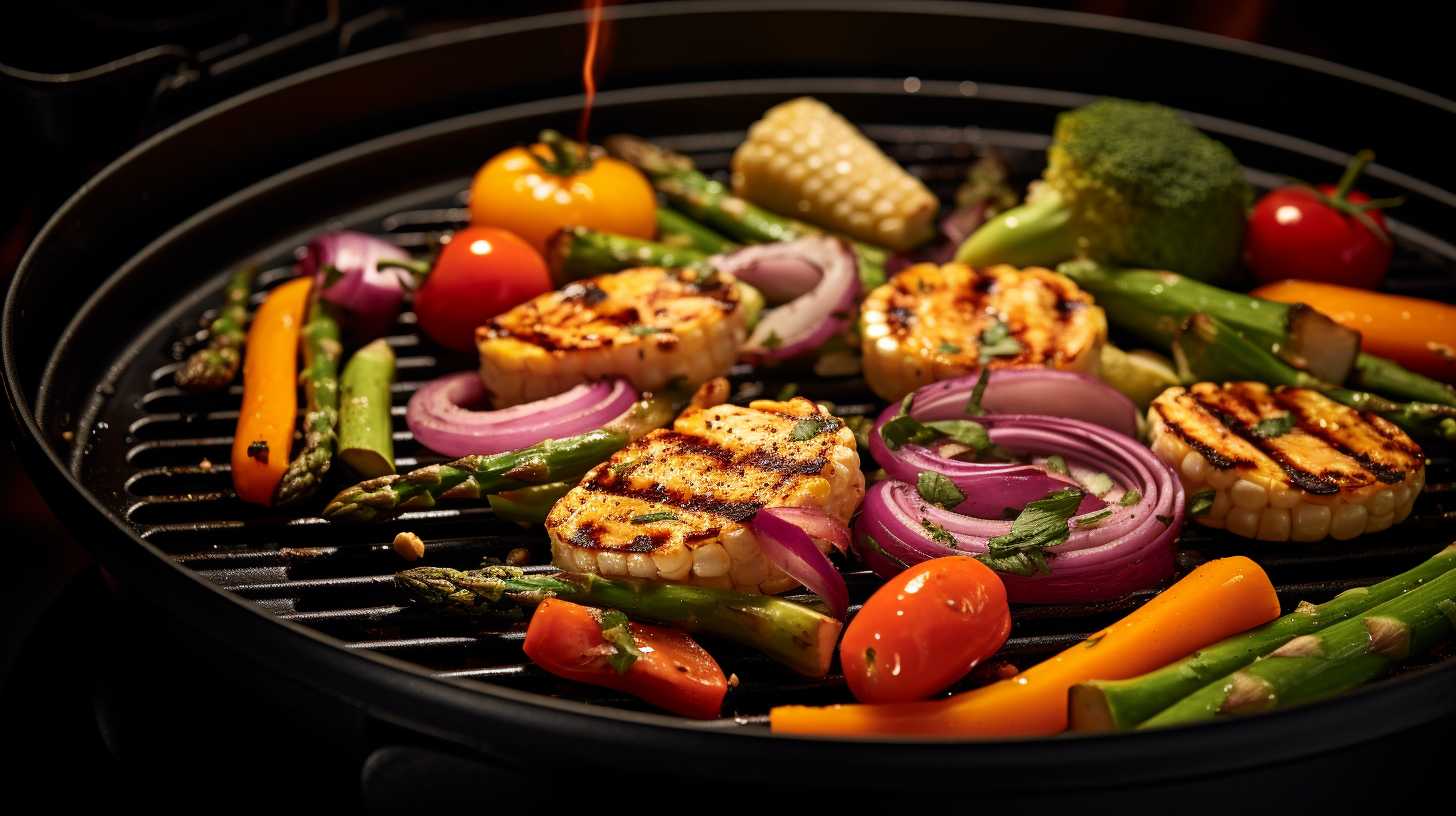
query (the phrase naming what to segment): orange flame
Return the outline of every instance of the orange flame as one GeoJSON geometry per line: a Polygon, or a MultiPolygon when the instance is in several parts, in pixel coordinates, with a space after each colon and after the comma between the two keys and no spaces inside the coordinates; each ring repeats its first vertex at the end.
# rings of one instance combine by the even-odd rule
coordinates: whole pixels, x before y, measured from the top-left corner
{"type": "Polygon", "coordinates": [[[579,129],[579,142],[584,145],[588,143],[589,124],[596,91],[596,60],[603,15],[603,0],[586,0],[585,6],[589,11],[588,36],[582,70],[582,76],[585,92],[585,101],[582,111],[579,129]]]}

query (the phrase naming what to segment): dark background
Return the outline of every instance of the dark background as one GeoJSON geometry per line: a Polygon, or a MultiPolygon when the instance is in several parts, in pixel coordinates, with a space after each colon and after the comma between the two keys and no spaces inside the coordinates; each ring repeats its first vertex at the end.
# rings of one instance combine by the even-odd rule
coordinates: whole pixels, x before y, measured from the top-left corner
{"type": "MultiPolygon", "coordinates": [[[[575,8],[576,2],[389,3],[369,2],[86,2],[51,0],[0,14],[0,65],[32,72],[70,74],[167,44],[214,56],[245,47],[240,32],[256,43],[324,20],[331,9],[346,19],[361,21],[341,37],[335,31],[301,53],[255,71],[241,70],[223,82],[206,83],[184,71],[167,75],[185,87],[161,105],[150,101],[157,78],[149,75],[140,93],[115,92],[82,107],[94,116],[83,121],[47,121],[18,106],[23,119],[6,123],[11,146],[4,155],[5,194],[0,196],[0,281],[6,284],[27,244],[59,203],[97,170],[149,132],[199,106],[285,72],[377,44],[494,19],[575,8]]],[[[8,754],[20,748],[28,761],[9,765],[1,780],[13,773],[56,772],[76,781],[69,790],[49,789],[48,796],[58,803],[79,796],[121,800],[149,793],[129,787],[126,766],[111,755],[119,737],[96,726],[97,678],[110,658],[86,636],[116,624],[93,619],[107,613],[108,588],[81,545],[69,538],[15,462],[11,445],[0,447],[0,522],[8,555],[0,575],[0,735],[8,754]]],[[[1187,27],[1302,52],[1383,75],[1448,97],[1453,94],[1445,28],[1421,17],[1414,4],[1346,10],[1333,4],[1250,0],[1226,2],[1158,2],[1154,0],[1086,0],[1029,4],[1129,17],[1187,27]]],[[[357,769],[320,763],[310,772],[316,782],[348,788],[357,769]]],[[[1339,106],[1339,100],[1304,99],[1289,104],[1339,106]]],[[[1325,142],[1350,150],[1335,134],[1325,142]]],[[[149,660],[145,648],[126,659],[149,660]]],[[[280,780],[295,774],[280,763],[280,780]]],[[[611,87],[610,70],[601,83],[611,87]]]]}

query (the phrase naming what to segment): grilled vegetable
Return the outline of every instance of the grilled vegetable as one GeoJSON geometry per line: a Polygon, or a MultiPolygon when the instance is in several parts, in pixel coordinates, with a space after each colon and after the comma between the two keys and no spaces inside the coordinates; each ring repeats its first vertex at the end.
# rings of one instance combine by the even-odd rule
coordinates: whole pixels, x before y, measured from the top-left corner
{"type": "MultiPolygon", "coordinates": [[[[661,148],[637,137],[620,135],[608,138],[605,143],[608,151],[639,168],[651,178],[654,186],[675,209],[733,239],[747,243],[767,243],[791,240],[822,233],[817,227],[775,214],[734,195],[723,185],[698,172],[688,157],[661,148]]],[[[883,248],[859,242],[852,242],[858,260],[862,286],[867,290],[883,283],[888,252],[883,248]]]]}
{"type": "Polygon", "coordinates": [[[1214,281],[1229,278],[1239,257],[1251,191],[1234,156],[1225,146],[1199,133],[1174,111],[1155,104],[1106,99],[1059,115],[1043,179],[1030,193],[1025,204],[1002,214],[978,230],[961,247],[955,259],[976,267],[1005,263],[1019,266],[1052,265],[1079,255],[1110,262],[1175,270],[1195,279],[1214,281]]]}
{"type": "Polygon", "coordinates": [[[249,329],[243,368],[243,398],[233,442],[231,460],[233,485],[239,497],[250,503],[270,505],[288,464],[297,406],[297,359],[299,334],[312,285],[310,279],[298,278],[280,285],[272,291],[257,312],[249,329]]]}
{"type": "Polygon", "coordinates": [[[1301,604],[1296,610],[1264,626],[1206,648],[1145,675],[1123,680],[1095,680],[1072,687],[1070,700],[1071,729],[1076,730],[1130,729],[1219,677],[1239,669],[1297,637],[1307,635],[1367,611],[1427,583],[1456,567],[1456,543],[1414,568],[1375,585],[1351,589],[1322,604],[1301,604]]]}
{"type": "Polygon", "coordinates": [[[379,339],[358,350],[345,366],[341,380],[339,435],[339,458],[358,475],[367,479],[395,473],[393,449],[390,388],[394,378],[395,355],[385,340],[379,339]]]}
{"type": "Polygon", "coordinates": [[[501,492],[490,496],[489,501],[492,510],[497,517],[528,526],[544,524],[552,505],[576,485],[571,480],[501,492]]]}
{"type": "Polygon", "coordinates": [[[1010,631],[1011,619],[1004,586],[993,571],[973,559],[950,556],[931,560],[906,570],[878,589],[857,613],[846,630],[839,654],[848,685],[857,700],[867,703],[902,702],[927,698],[951,685],[1000,648],[1010,631]]]}
{"type": "Polygon", "coordinates": [[[518,568],[496,566],[469,571],[432,567],[410,569],[396,574],[396,584],[414,599],[459,614],[490,614],[515,605],[534,605],[553,597],[582,604],[620,610],[631,617],[674,626],[690,632],[717,636],[754,649],[804,675],[820,678],[827,673],[841,628],[840,622],[811,608],[768,595],[740,593],[726,590],[583,574],[526,575],[518,568]]]}
{"type": "Polygon", "coordinates": [[[649,240],[655,234],[657,205],[651,187],[641,173],[626,164],[548,130],[541,133],[538,144],[508,149],[488,161],[475,176],[470,193],[471,220],[474,225],[502,228],[528,241],[538,253],[545,254],[547,239],[558,230],[575,225],[649,240]]]}
{"type": "Polygon", "coordinates": [[[1149,436],[1154,452],[1177,471],[1190,498],[1190,514],[1196,522],[1249,538],[1271,541],[1315,541],[1330,537],[1341,540],[1386,529],[1408,516],[1425,480],[1422,450],[1393,424],[1335,402],[1314,389],[1270,388],[1261,383],[1235,382],[1219,386],[1209,382],[1169,390],[1154,401],[1149,412],[1149,436]]]}
{"type": "Polygon", "coordinates": [[[249,264],[236,269],[230,277],[225,289],[223,306],[209,327],[208,345],[192,353],[176,372],[175,381],[178,387],[190,391],[218,390],[227,386],[234,380],[241,362],[247,316],[247,307],[257,269],[249,264]]]}
{"type": "Polygon", "coordinates": [[[550,276],[540,254],[522,239],[504,230],[484,227],[470,227],[456,233],[441,251],[428,277],[415,296],[414,306],[420,328],[440,345],[459,351],[470,350],[478,326],[516,306],[551,289],[550,276]]]}
{"type": "Polygon", "coordinates": [[[740,307],[738,290],[731,276],[694,269],[672,270],[641,268],[581,281],[529,301],[484,324],[478,331],[482,381],[490,385],[495,406],[501,408],[556,395],[589,380],[611,376],[625,377],[641,390],[657,390],[679,377],[694,385],[728,372],[746,332],[744,310],[740,307]]]}
{"type": "Polygon", "coordinates": [[[1107,342],[1101,349],[1097,377],[1144,409],[1149,403],[1166,389],[1179,384],[1179,380],[1171,362],[1161,355],[1144,349],[1126,352],[1107,342]]]}
{"type": "Polygon", "coordinates": [[[342,349],[339,337],[339,325],[334,316],[335,307],[318,297],[319,288],[315,286],[307,324],[302,329],[304,368],[302,375],[307,407],[303,425],[305,445],[290,464],[278,486],[276,504],[291,505],[312,496],[331,468],[338,441],[339,397],[338,367],[342,349]]]}
{"type": "Polygon", "coordinates": [[[732,161],[733,190],[738,195],[780,213],[792,213],[818,225],[867,242],[905,251],[931,238],[938,202],[925,185],[898,165],[841,116],[816,99],[802,97],[775,106],[750,128],[746,139],[735,151],[732,161]]]}
{"type": "Polygon", "coordinates": [[[740,355],[750,361],[780,361],[820,352],[831,338],[842,336],[851,323],[860,291],[856,258],[848,244],[837,238],[817,236],[745,248],[712,259],[714,267],[745,281],[764,293],[788,301],[763,315],[740,350],[740,355]]]}
{"type": "Polygon", "coordinates": [[[411,258],[401,247],[371,235],[352,231],[332,231],[315,236],[306,246],[297,266],[299,275],[313,278],[321,290],[316,296],[335,307],[334,315],[351,342],[364,343],[386,334],[395,326],[407,295],[429,271],[429,261],[411,258]]]}
{"type": "MultiPolygon", "coordinates": [[[[635,438],[666,424],[689,402],[690,391],[678,385],[647,395],[616,422],[597,430],[564,439],[550,439],[523,449],[496,454],[466,456],[451,462],[428,466],[400,475],[390,475],[368,480],[341,491],[322,512],[324,517],[333,521],[372,522],[388,520],[406,511],[428,509],[440,502],[477,500],[488,494],[575,479],[635,438]]],[[[694,402],[721,397],[727,382],[710,381],[690,397],[694,402]]]]}
{"type": "Polygon", "coordinates": [[[1067,692],[1071,685],[1093,679],[1114,679],[1138,675],[1233,634],[1270,621],[1279,614],[1279,600],[1272,584],[1256,563],[1238,556],[1207,562],[1126,617],[1075,646],[1011,678],[945,699],[921,702],[824,707],[784,706],[771,710],[771,726],[776,733],[857,736],[901,735],[906,736],[996,737],[1052,735],[1064,730],[1067,724],[1067,692]]]}
{"type": "Polygon", "coordinates": [[[666,246],[682,249],[690,249],[705,254],[720,254],[737,249],[738,245],[707,227],[669,208],[658,207],[657,215],[658,241],[666,246]]]}
{"type": "MultiPolygon", "coordinates": [[[[1431,300],[1380,293],[1329,284],[1287,280],[1257,288],[1250,295],[1284,303],[1306,303],[1346,327],[1361,334],[1363,349],[1393,360],[1417,372],[1449,383],[1456,382],[1456,306],[1431,300]]],[[[1447,399],[1456,401],[1456,391],[1448,385],[1445,390],[1447,399]]]]}
{"type": "Polygon", "coordinates": [[[1019,270],[1004,265],[978,271],[963,264],[940,266],[921,264],[905,270],[866,297],[861,312],[861,339],[866,379],[878,396],[895,401],[922,385],[967,374],[983,366],[998,367],[1038,365],[1084,372],[1095,372],[1107,331],[1104,313],[1073,282],[1049,270],[1034,268],[1019,270]]]}
{"type": "Polygon", "coordinates": [[[1291,640],[1258,661],[1209,684],[1143,723],[1140,728],[1169,726],[1265,711],[1326,698],[1356,687],[1383,674],[1390,666],[1422,653],[1451,636],[1456,623],[1456,571],[1448,572],[1354,617],[1291,640]]]}
{"type": "MultiPolygon", "coordinates": [[[[569,570],[764,592],[784,591],[797,583],[771,562],[747,524],[762,507],[820,508],[844,525],[863,496],[863,478],[853,433],[816,404],[799,397],[785,402],[755,401],[747,408],[729,405],[687,410],[670,429],[650,433],[592,470],[577,487],[556,504],[546,522],[556,565],[569,570]]],[[[830,542],[820,540],[821,549],[827,551],[830,542]]]]}
{"type": "Polygon", "coordinates": [[[1456,407],[1419,402],[1395,403],[1373,394],[1333,386],[1292,367],[1213,317],[1200,314],[1191,317],[1175,342],[1174,355],[1184,381],[1209,380],[1213,381],[1251,379],[1270,384],[1315,389],[1341,404],[1381,416],[1412,433],[1439,437],[1456,442],[1456,407]]]}
{"type": "Polygon", "coordinates": [[[582,227],[571,227],[558,232],[548,241],[547,260],[553,284],[560,287],[575,281],[637,267],[681,268],[703,264],[709,256],[693,247],[680,247],[629,237],[604,233],[582,227]]]}

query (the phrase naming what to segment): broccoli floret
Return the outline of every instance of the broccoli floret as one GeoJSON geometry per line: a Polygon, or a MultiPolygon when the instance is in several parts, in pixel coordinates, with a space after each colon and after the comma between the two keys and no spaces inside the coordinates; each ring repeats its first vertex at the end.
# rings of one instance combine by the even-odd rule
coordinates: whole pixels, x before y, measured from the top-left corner
{"type": "Polygon", "coordinates": [[[956,259],[977,266],[999,263],[1050,266],[1076,255],[1112,263],[1173,270],[1206,281],[1226,279],[1238,260],[1251,192],[1233,155],[1225,146],[1197,131],[1173,111],[1159,105],[1108,99],[1059,115],[1043,179],[1034,185],[1025,205],[1006,212],[977,230],[960,248],[956,259]]]}

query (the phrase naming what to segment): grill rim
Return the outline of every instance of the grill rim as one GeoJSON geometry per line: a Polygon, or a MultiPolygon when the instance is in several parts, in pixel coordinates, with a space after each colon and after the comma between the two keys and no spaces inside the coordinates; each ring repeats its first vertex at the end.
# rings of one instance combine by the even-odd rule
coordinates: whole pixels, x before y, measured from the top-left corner
{"type": "MultiPolygon", "coordinates": [[[[90,546],[127,583],[168,599],[163,605],[184,617],[211,621],[241,606],[269,622],[284,624],[285,638],[257,619],[232,619],[231,646],[246,642],[254,658],[271,654],[270,667],[294,679],[349,697],[360,711],[416,730],[450,736],[452,741],[491,745],[482,735],[502,726],[524,729],[536,736],[540,751],[558,745],[553,739],[593,737],[599,749],[619,747],[623,739],[637,739],[666,755],[683,751],[737,756],[742,747],[764,749],[766,739],[787,746],[784,756],[833,768],[845,760],[877,763],[888,771],[922,771],[928,758],[1014,772],[1051,758],[1101,770],[1066,780],[1085,784],[1109,768],[1120,768],[1119,785],[1130,781],[1124,763],[1153,753],[1189,761],[1242,752],[1243,761],[1214,767],[1224,771],[1304,754],[1295,748],[1257,755],[1246,750],[1257,745],[1301,746],[1310,737],[1321,751],[1369,740],[1419,724],[1434,715],[1427,708],[1419,718],[1402,701],[1418,697],[1415,689],[1446,688],[1456,677],[1456,664],[1432,666],[1330,701],[1237,722],[1223,722],[1191,727],[1145,734],[1069,735],[1054,739],[1004,740],[962,743],[920,740],[838,741],[774,735],[753,729],[724,728],[723,724],[696,727],[662,715],[612,710],[484,684],[434,677],[409,661],[345,649],[339,639],[275,616],[236,594],[205,581],[143,539],[84,486],[47,441],[19,383],[14,338],[17,328],[18,296],[38,246],[62,225],[72,206],[95,186],[86,185],[50,221],[25,256],[8,294],[3,320],[5,381],[12,417],[25,432],[20,435],[22,457],[49,499],[69,507],[79,495],[89,512],[74,520],[77,527],[112,544],[118,529],[142,547],[90,546]],[[328,670],[332,683],[319,683],[316,675],[289,667],[315,663],[328,670]],[[411,715],[382,703],[385,694],[417,703],[411,715]],[[1319,728],[1335,705],[1341,708],[1342,729],[1319,728]],[[158,557],[181,574],[186,587],[155,568],[158,557]],[[880,751],[886,743],[898,746],[894,763],[880,751]],[[474,714],[470,728],[460,728],[460,713],[474,714]],[[1377,725],[1372,729],[1348,727],[1356,719],[1377,725]],[[726,732],[710,742],[701,736],[717,730],[726,732]],[[1330,741],[1329,736],[1346,733],[1344,741],[1330,741]]],[[[227,211],[313,165],[311,161],[225,197],[193,218],[227,211]]],[[[150,243],[107,281],[123,281],[126,270],[194,220],[189,219],[150,243]]],[[[344,162],[371,141],[319,157],[344,162]]],[[[412,52],[433,49],[436,37],[401,47],[412,52]]],[[[1192,761],[1182,770],[1185,775],[1208,772],[1208,765],[1192,761]]],[[[759,4],[730,2],[710,6],[754,9],[759,4]]],[[[450,119],[402,132],[400,136],[454,121],[450,119]]],[[[631,7],[662,12],[677,5],[631,7]]],[[[103,176],[133,157],[130,153],[104,171],[103,176]]],[[[205,123],[209,110],[183,125],[205,123]]],[[[347,71],[351,59],[325,68],[347,71]]],[[[48,388],[37,390],[36,404],[45,402],[48,388]]],[[[793,3],[792,7],[824,7],[822,3],[793,3]]],[[[550,101],[567,104],[580,97],[559,97],[550,101]]],[[[165,140],[171,129],[152,140],[165,140]]]]}

